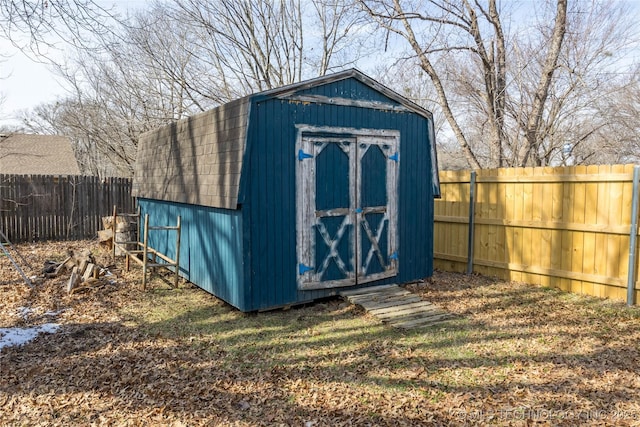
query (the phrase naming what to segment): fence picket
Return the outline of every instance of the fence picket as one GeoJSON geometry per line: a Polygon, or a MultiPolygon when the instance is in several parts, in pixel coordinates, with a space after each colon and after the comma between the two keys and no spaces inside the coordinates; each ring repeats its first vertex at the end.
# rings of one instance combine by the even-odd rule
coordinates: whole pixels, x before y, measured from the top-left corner
{"type": "Polygon", "coordinates": [[[97,230],[102,227],[101,217],[110,215],[114,204],[118,206],[119,212],[134,212],[135,202],[131,195],[132,179],[120,178],[113,178],[101,180],[97,177],[74,176],[10,175],[0,174],[0,227],[12,242],[20,242],[40,240],[62,240],[92,238],[96,236],[97,230]]]}
{"type": "MultiPolygon", "coordinates": [[[[614,165],[610,166],[584,166],[549,168],[519,168],[478,171],[476,182],[478,193],[475,228],[474,272],[582,293],[622,300],[626,300],[627,264],[629,249],[629,235],[633,165],[614,165]]],[[[451,244],[468,228],[468,220],[459,210],[450,208],[468,205],[469,172],[454,173],[442,171],[440,175],[443,197],[435,201],[434,250],[434,267],[450,271],[465,271],[467,246],[451,244]]],[[[635,298],[640,297],[640,288],[636,279],[635,298]]]]}

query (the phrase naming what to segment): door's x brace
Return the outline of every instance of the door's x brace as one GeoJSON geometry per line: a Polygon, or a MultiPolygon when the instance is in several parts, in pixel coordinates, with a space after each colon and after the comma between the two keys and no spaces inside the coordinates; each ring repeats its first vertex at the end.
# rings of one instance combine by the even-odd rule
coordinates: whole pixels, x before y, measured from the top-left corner
{"type": "Polygon", "coordinates": [[[385,227],[385,223],[388,219],[386,213],[380,221],[376,235],[374,236],[364,215],[361,216],[360,222],[371,244],[371,246],[368,251],[366,258],[362,266],[362,275],[366,274],[374,253],[375,253],[383,269],[388,268],[384,261],[382,253],[379,246],[379,242],[385,227]]]}
{"type": "Polygon", "coordinates": [[[326,227],[320,222],[320,218],[316,223],[316,226],[325,243],[329,248],[329,253],[323,261],[319,270],[316,271],[320,279],[328,267],[331,259],[335,260],[336,264],[342,273],[347,277],[349,276],[346,266],[340,257],[337,248],[348,226],[351,223],[348,214],[342,222],[338,230],[334,239],[332,240],[327,231],[326,227]]]}

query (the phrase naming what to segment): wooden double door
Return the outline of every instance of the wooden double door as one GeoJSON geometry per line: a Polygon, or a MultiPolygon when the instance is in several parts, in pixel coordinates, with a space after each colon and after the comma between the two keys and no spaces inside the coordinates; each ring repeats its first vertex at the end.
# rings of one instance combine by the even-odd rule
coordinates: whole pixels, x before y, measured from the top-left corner
{"type": "Polygon", "coordinates": [[[396,131],[326,129],[322,132],[302,134],[297,143],[297,224],[298,288],[303,289],[319,289],[349,286],[395,276],[398,270],[398,205],[399,135],[396,131]]]}

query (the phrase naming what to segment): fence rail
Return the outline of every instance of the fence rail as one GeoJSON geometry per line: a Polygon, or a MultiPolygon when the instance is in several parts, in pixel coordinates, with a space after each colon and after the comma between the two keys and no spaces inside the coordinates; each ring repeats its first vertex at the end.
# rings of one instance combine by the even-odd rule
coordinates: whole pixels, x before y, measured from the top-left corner
{"type": "Polygon", "coordinates": [[[90,176],[11,175],[0,174],[0,227],[12,242],[19,242],[45,240],[62,240],[92,238],[96,236],[97,230],[102,228],[101,217],[110,215],[115,204],[119,211],[130,212],[134,210],[135,202],[131,195],[131,179],[123,178],[101,178],[90,176]]]}
{"type": "Polygon", "coordinates": [[[559,288],[569,291],[616,299],[637,301],[640,293],[636,275],[638,259],[629,260],[634,251],[630,250],[633,190],[633,165],[606,165],[556,168],[520,168],[476,171],[473,222],[473,239],[469,237],[471,186],[471,173],[467,171],[445,171],[440,173],[442,198],[435,202],[434,248],[435,268],[451,271],[466,271],[469,260],[473,271],[506,279],[559,288]],[[628,296],[629,265],[631,265],[632,289],[628,296]]]}

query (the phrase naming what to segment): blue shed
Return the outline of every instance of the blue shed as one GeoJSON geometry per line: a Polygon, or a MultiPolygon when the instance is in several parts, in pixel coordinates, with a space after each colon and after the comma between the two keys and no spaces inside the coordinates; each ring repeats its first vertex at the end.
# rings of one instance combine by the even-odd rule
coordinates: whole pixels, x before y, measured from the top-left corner
{"type": "MultiPolygon", "coordinates": [[[[413,281],[433,275],[433,198],[440,196],[432,114],[356,70],[349,70],[248,96],[144,134],[139,139],[133,187],[142,214],[149,213],[150,225],[171,225],[181,215],[180,274],[193,283],[245,312],[296,304],[334,295],[341,289],[413,281]]],[[[149,231],[150,246],[175,259],[175,241],[168,231],[149,231]]]]}

